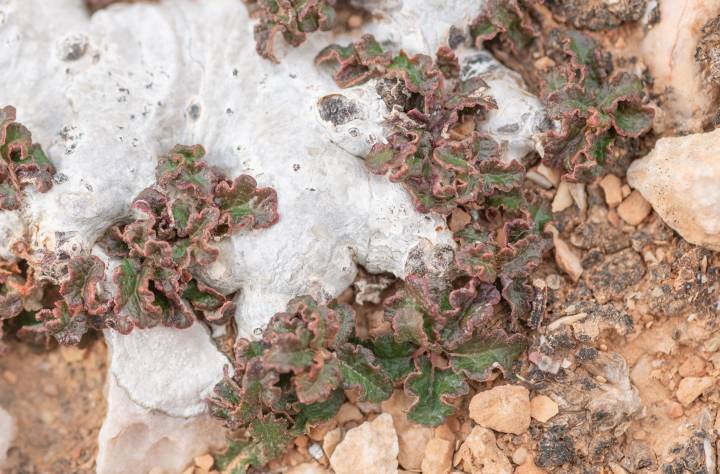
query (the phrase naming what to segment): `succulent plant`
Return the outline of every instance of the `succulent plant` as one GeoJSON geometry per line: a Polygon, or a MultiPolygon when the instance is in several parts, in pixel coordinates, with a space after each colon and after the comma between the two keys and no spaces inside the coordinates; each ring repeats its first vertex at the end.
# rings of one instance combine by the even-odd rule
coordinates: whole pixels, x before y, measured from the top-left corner
{"type": "Polygon", "coordinates": [[[230,451],[220,458],[222,466],[232,466],[239,473],[250,467],[259,467],[283,452],[292,439],[312,425],[333,417],[346,399],[345,391],[352,391],[359,401],[380,402],[390,397],[395,386],[400,384],[416,401],[408,416],[414,421],[433,426],[440,424],[456,409],[448,401],[468,393],[467,379],[485,381],[494,366],[507,371],[525,346],[521,336],[508,337],[501,329],[483,330],[492,326],[493,306],[501,298],[494,286],[471,281],[464,287],[442,295],[443,301],[436,300],[418,287],[391,297],[386,306],[387,331],[362,340],[355,332],[355,312],[350,306],[334,303],[322,305],[307,296],[292,299],[285,312],[274,315],[258,341],[239,339],[235,348],[234,371],[216,386],[209,403],[211,414],[224,421],[229,430],[245,433],[241,438],[232,440],[230,451]]]}
{"type": "Polygon", "coordinates": [[[590,181],[601,174],[604,166],[609,164],[613,156],[613,150],[620,138],[636,138],[650,131],[653,125],[654,109],[643,104],[644,85],[641,79],[627,72],[613,72],[609,58],[605,57],[595,41],[580,33],[571,31],[564,35],[562,51],[557,53],[559,66],[554,68],[545,78],[543,97],[547,107],[549,117],[560,122],[561,130],[548,133],[544,146],[545,153],[543,160],[546,165],[566,170],[565,178],[574,181],[590,181]]]}
{"type": "Polygon", "coordinates": [[[644,104],[645,83],[632,73],[613,71],[613,60],[592,38],[573,30],[553,30],[544,36],[533,18],[533,8],[541,2],[534,0],[492,0],[471,24],[470,31],[478,46],[486,46],[505,63],[522,71],[529,83],[541,83],[540,97],[546,107],[549,118],[559,124],[560,129],[546,134],[543,145],[544,151],[543,162],[548,166],[564,170],[564,180],[587,182],[602,174],[606,168],[625,153],[626,142],[649,132],[653,125],[654,110],[644,104]],[[557,65],[545,73],[529,67],[533,62],[532,52],[545,55],[557,65]]]}
{"type": "Polygon", "coordinates": [[[54,167],[38,144],[32,142],[32,135],[26,127],[16,121],[16,109],[11,106],[0,108],[0,210],[14,210],[19,208],[21,203],[21,193],[24,186],[29,184],[34,185],[39,192],[47,192],[52,186],[52,178],[55,173],[54,167]]]}
{"type": "Polygon", "coordinates": [[[0,320],[17,317],[28,307],[41,307],[41,300],[52,300],[52,307],[30,312],[31,324],[23,325],[17,335],[37,341],[52,336],[61,344],[77,344],[88,330],[110,327],[122,333],[128,333],[134,328],[147,328],[162,325],[179,328],[189,327],[200,314],[206,321],[222,325],[233,315],[234,305],[231,299],[195,278],[193,274],[197,266],[210,264],[217,258],[218,252],[211,242],[227,237],[232,233],[268,227],[278,220],[276,192],[269,188],[258,188],[254,178],[244,174],[230,181],[201,161],[206,151],[199,145],[190,147],[177,145],[167,156],[160,157],[157,174],[157,184],[142,191],[132,203],[133,220],[108,229],[100,243],[107,255],[120,261],[113,273],[115,295],[106,279],[106,264],[96,256],[74,256],[67,262],[67,272],[55,292],[46,283],[35,282],[31,270],[23,279],[23,272],[16,263],[0,274],[0,320]],[[35,304],[28,304],[27,296],[34,296],[35,304]]]}
{"type": "Polygon", "coordinates": [[[304,42],[308,34],[318,30],[325,31],[332,29],[335,23],[336,13],[334,8],[335,0],[245,0],[252,12],[257,12],[260,18],[254,29],[256,48],[259,55],[274,62],[279,62],[273,51],[273,45],[275,37],[278,33],[292,46],[296,47],[304,42]]]}

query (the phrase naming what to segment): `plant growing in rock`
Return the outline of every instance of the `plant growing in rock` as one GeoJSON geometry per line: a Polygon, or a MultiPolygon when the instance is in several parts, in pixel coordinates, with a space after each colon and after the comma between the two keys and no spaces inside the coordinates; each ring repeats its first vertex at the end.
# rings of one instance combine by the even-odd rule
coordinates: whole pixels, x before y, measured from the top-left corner
{"type": "Polygon", "coordinates": [[[285,41],[296,47],[304,42],[308,34],[318,30],[325,31],[332,29],[335,23],[336,13],[334,8],[335,0],[245,0],[251,11],[259,14],[259,22],[254,29],[256,48],[259,55],[274,62],[279,62],[273,51],[273,43],[277,34],[281,34],[285,41]]]}
{"type": "Polygon", "coordinates": [[[361,340],[355,332],[355,312],[351,307],[340,304],[321,305],[308,296],[292,299],[285,312],[274,315],[258,341],[238,340],[235,350],[234,372],[217,385],[209,402],[211,413],[223,421],[230,430],[241,433],[218,463],[227,472],[243,472],[250,467],[259,467],[283,453],[288,444],[311,425],[332,418],[346,399],[346,391],[351,391],[358,400],[377,403],[389,398],[397,383],[418,400],[408,415],[414,421],[435,427],[454,411],[452,400],[468,393],[469,389],[466,379],[485,381],[492,367],[497,366],[506,371],[525,346],[521,336],[509,337],[500,329],[490,330],[494,304],[500,300],[499,292],[492,286],[470,281],[466,286],[446,293],[440,302],[419,287],[391,298],[386,307],[387,330],[361,340]]]}
{"type": "Polygon", "coordinates": [[[32,135],[26,127],[16,121],[16,109],[11,106],[0,108],[0,210],[15,210],[20,207],[22,191],[25,185],[31,184],[40,192],[47,192],[52,186],[52,178],[55,173],[54,167],[39,145],[32,142],[32,135]]]}
{"type": "Polygon", "coordinates": [[[559,130],[548,132],[545,137],[543,162],[548,166],[564,170],[566,181],[589,181],[602,174],[604,169],[624,153],[623,147],[629,139],[634,139],[649,132],[652,127],[654,115],[653,109],[643,104],[645,86],[640,78],[631,73],[614,71],[612,57],[603,51],[593,39],[579,32],[554,30],[542,37],[531,12],[538,2],[530,0],[493,0],[479,17],[471,23],[470,31],[478,46],[487,46],[504,62],[522,71],[535,82],[542,83],[540,96],[546,107],[549,118],[559,123],[559,130]],[[532,52],[546,56],[556,64],[546,73],[540,74],[534,69],[528,72],[525,65],[534,63],[532,52]]]}
{"type": "MultiPolygon", "coordinates": [[[[110,228],[101,243],[106,254],[117,262],[113,272],[113,279],[116,289],[113,295],[106,277],[106,264],[96,256],[75,256],[68,261],[66,274],[60,285],[52,308],[39,310],[33,317],[37,324],[22,327],[24,333],[35,337],[52,336],[62,344],[76,344],[89,329],[113,328],[127,334],[134,328],[149,328],[159,324],[179,328],[189,327],[199,314],[210,323],[223,324],[230,318],[235,306],[229,298],[192,276],[197,265],[208,265],[216,259],[218,252],[211,242],[228,237],[231,233],[271,226],[278,218],[276,192],[269,188],[258,188],[254,179],[245,174],[230,181],[201,161],[205,150],[199,145],[190,147],[178,145],[168,155],[161,157],[157,173],[158,183],[142,191],[132,203],[133,220],[110,228]]],[[[2,319],[18,316],[24,307],[21,296],[40,285],[30,277],[23,287],[11,267],[0,288],[0,296],[6,303],[2,319]]]]}
{"type": "Polygon", "coordinates": [[[233,373],[217,386],[210,402],[211,412],[241,435],[222,462],[242,472],[250,466],[258,467],[281,453],[293,437],[305,431],[306,426],[333,417],[350,389],[359,401],[379,402],[389,397],[396,384],[417,400],[407,415],[413,421],[434,427],[455,411],[454,400],[470,392],[469,381],[486,381],[493,366],[508,372],[526,345],[522,335],[508,335],[508,330],[516,329],[528,311],[533,292],[527,281],[530,272],[539,262],[546,244],[539,231],[547,216],[531,205],[521,191],[525,168],[517,162],[503,163],[499,144],[477,130],[481,119],[496,104],[486,93],[487,86],[478,78],[460,79],[458,62],[452,49],[442,48],[435,59],[427,56],[387,53],[373,37],[367,36],[347,47],[332,45],[324,49],[315,60],[320,64],[337,62],[336,81],[345,88],[378,77],[380,93],[390,108],[393,130],[386,143],[375,145],[365,162],[372,173],[385,174],[406,187],[420,212],[436,212],[449,217],[458,246],[453,267],[447,277],[417,272],[406,277],[405,288],[385,301],[384,324],[364,339],[355,332],[354,310],[341,304],[319,305],[307,296],[291,301],[286,312],[275,314],[259,341],[238,341],[233,373]]]}

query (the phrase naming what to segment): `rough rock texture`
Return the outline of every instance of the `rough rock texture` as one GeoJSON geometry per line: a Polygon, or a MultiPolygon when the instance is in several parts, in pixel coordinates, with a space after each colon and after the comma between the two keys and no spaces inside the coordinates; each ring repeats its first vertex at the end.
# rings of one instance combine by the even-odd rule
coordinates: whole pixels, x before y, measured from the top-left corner
{"type": "MultiPolygon", "coordinates": [[[[370,175],[356,155],[362,155],[381,137],[384,106],[372,87],[340,92],[328,73],[313,66],[312,58],[326,43],[353,39],[317,33],[301,47],[282,54],[286,46],[278,40],[282,64],[276,65],[257,57],[248,12],[235,0],[119,4],[89,17],[81,0],[8,0],[0,3],[0,66],[5,73],[0,103],[16,105],[19,117],[50,156],[58,171],[54,188],[44,195],[28,190],[21,213],[4,213],[0,221],[0,256],[9,257],[10,245],[27,233],[39,270],[52,279],[68,256],[90,251],[107,227],[127,216],[131,199],[153,182],[157,157],[177,143],[205,145],[208,163],[233,176],[247,172],[278,191],[280,221],[270,229],[238,235],[219,244],[220,258],[199,276],[226,293],[238,291],[236,317],[241,335],[250,336],[292,297],[306,292],[323,301],[336,296],[355,279],[357,262],[372,272],[390,272],[403,277],[413,249],[452,249],[452,243],[444,222],[435,215],[418,215],[403,187],[380,176],[370,175]],[[322,112],[323,98],[336,93],[356,111],[342,120],[322,112]],[[34,81],[42,81],[43,88],[27,87],[34,81]]],[[[146,428],[160,441],[162,425],[173,430],[168,435],[190,439],[192,430],[204,426],[205,418],[181,420],[174,425],[163,417],[202,413],[200,398],[219,376],[216,356],[202,358],[204,376],[186,383],[162,362],[178,354],[171,350],[158,354],[153,348],[166,343],[153,332],[122,342],[110,341],[116,355],[137,351],[133,358],[113,357],[111,371],[127,391],[127,400],[111,396],[100,446],[100,472],[113,466],[113,450],[122,445],[133,413],[160,407],[164,412],[146,428]],[[153,379],[170,381],[170,390],[159,390],[153,379]]],[[[461,26],[481,9],[484,2],[406,0],[377,6],[379,17],[365,30],[412,53],[431,53],[446,40],[451,25],[461,26]]],[[[545,118],[537,100],[523,91],[517,81],[505,85],[500,66],[492,61],[493,86],[503,111],[489,115],[488,130],[506,133],[498,138],[508,142],[508,157],[519,157],[533,148],[533,136],[545,118]],[[528,118],[518,125],[517,117],[528,118]]],[[[146,453],[160,459],[178,452],[172,444],[132,435],[134,454],[146,453]]],[[[137,472],[146,460],[135,456],[121,463],[128,472],[137,472]]],[[[209,344],[205,336],[194,331],[196,348],[209,344]]],[[[190,459],[186,452],[177,461],[190,459]]]]}
{"type": "Polygon", "coordinates": [[[720,198],[720,189],[717,185],[720,179],[720,162],[717,158],[720,153],[720,129],[708,133],[660,139],[651,153],[631,165],[628,172],[628,182],[641,193],[668,225],[678,232],[689,242],[715,250],[720,250],[720,214],[717,209],[720,198]]]}
{"type": "Polygon", "coordinates": [[[631,22],[639,20],[645,11],[647,0],[548,0],[548,5],[553,13],[576,28],[581,29],[598,30],[616,27],[626,22],[631,22]]]}
{"type": "Polygon", "coordinates": [[[398,464],[397,457],[399,450],[397,437],[391,415],[383,413],[370,422],[366,422],[359,426],[348,431],[343,440],[335,449],[330,459],[331,466],[336,474],[352,474],[362,472],[382,474],[393,474],[398,472],[398,464]]]}
{"type": "Polygon", "coordinates": [[[215,383],[222,378],[224,366],[229,364],[227,358],[219,352],[213,344],[208,331],[201,324],[196,324],[185,330],[161,327],[140,331],[134,331],[128,335],[122,335],[109,329],[105,332],[110,351],[110,370],[119,384],[133,401],[147,409],[160,411],[170,416],[189,417],[206,412],[206,399],[215,383]]]}
{"type": "Polygon", "coordinates": [[[192,458],[222,446],[225,441],[224,431],[218,421],[205,416],[188,417],[172,416],[157,410],[142,407],[130,398],[127,391],[119,385],[114,375],[110,374],[108,378],[108,389],[107,398],[109,411],[99,435],[100,450],[96,462],[98,473],[119,474],[148,472],[156,466],[169,473],[180,472],[192,458]]]}
{"type": "Polygon", "coordinates": [[[698,41],[702,35],[701,30],[706,21],[720,15],[720,0],[695,1],[691,0],[660,0],[660,22],[651,29],[641,43],[641,56],[653,76],[655,93],[667,94],[664,111],[667,118],[673,121],[666,126],[675,126],[677,130],[698,131],[707,115],[716,112],[716,105],[712,99],[712,89],[701,73],[700,66],[695,58],[698,41]]]}
{"type": "Polygon", "coordinates": [[[398,460],[403,469],[415,471],[420,469],[422,464],[426,446],[433,436],[434,429],[429,427],[417,424],[412,422],[407,419],[407,413],[415,400],[407,395],[401,390],[395,390],[390,398],[381,404],[383,411],[391,415],[398,437],[399,449],[398,460]]]}
{"type": "Polygon", "coordinates": [[[456,453],[454,462],[455,464],[462,463],[463,471],[475,474],[508,474],[512,473],[512,467],[510,462],[502,451],[498,448],[495,436],[491,430],[476,425],[467,437],[456,453]]]}
{"type": "Polygon", "coordinates": [[[7,452],[13,440],[15,431],[15,422],[11,415],[4,409],[0,406],[0,467],[1,469],[6,460],[7,452]]]}
{"type": "Polygon", "coordinates": [[[424,474],[447,474],[451,470],[454,451],[454,442],[440,438],[434,438],[427,443],[421,465],[421,472],[424,474]]]}
{"type": "Polygon", "coordinates": [[[504,433],[522,434],[527,431],[530,423],[530,409],[529,392],[525,387],[514,385],[501,385],[477,394],[470,400],[469,411],[470,417],[479,425],[504,433]]]}

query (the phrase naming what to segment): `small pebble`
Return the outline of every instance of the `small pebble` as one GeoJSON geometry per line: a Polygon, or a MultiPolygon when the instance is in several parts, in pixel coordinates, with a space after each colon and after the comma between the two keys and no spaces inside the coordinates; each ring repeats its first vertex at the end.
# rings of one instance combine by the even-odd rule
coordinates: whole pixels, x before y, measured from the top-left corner
{"type": "Polygon", "coordinates": [[[671,402],[668,407],[667,413],[670,417],[674,419],[682,417],[684,413],[684,411],[682,407],[679,403],[675,402],[671,402]]]}
{"type": "MultiPolygon", "coordinates": [[[[544,395],[535,396],[530,402],[531,406],[531,417],[542,423],[545,423],[555,416],[559,412],[558,404],[553,400],[551,398],[544,395]]],[[[522,463],[515,463],[520,464],[522,463]]]]}
{"type": "Polygon", "coordinates": [[[6,369],[3,373],[3,377],[8,384],[14,385],[17,381],[17,375],[11,371],[6,369]]]}
{"type": "Polygon", "coordinates": [[[205,454],[194,458],[194,464],[198,467],[205,470],[205,471],[209,471],[213,466],[214,464],[214,460],[211,454],[205,454]]]}
{"type": "Polygon", "coordinates": [[[619,177],[612,174],[608,174],[600,180],[599,185],[603,190],[605,197],[606,204],[611,208],[617,207],[623,201],[622,188],[622,183],[619,177]]]}
{"type": "Polygon", "coordinates": [[[523,464],[526,460],[529,454],[528,450],[524,447],[518,447],[513,453],[511,458],[513,463],[517,465],[523,464]]]}
{"type": "Polygon", "coordinates": [[[617,211],[621,219],[627,223],[634,226],[640,224],[650,213],[652,209],[650,205],[638,191],[634,191],[617,207],[617,211]]]}
{"type": "Polygon", "coordinates": [[[363,24],[363,20],[362,16],[356,14],[352,14],[349,18],[348,17],[347,24],[350,29],[355,29],[360,28],[363,24]]]}

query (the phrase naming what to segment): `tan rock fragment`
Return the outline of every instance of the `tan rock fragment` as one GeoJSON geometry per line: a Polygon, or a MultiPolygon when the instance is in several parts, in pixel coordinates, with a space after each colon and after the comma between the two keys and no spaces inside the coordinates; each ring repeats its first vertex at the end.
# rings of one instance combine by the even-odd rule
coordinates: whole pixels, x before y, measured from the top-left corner
{"type": "Polygon", "coordinates": [[[412,422],[407,419],[407,414],[414,400],[409,397],[401,390],[395,390],[390,399],[382,402],[381,406],[384,412],[389,413],[392,417],[398,438],[399,448],[398,460],[400,464],[404,469],[413,470],[420,470],[426,445],[433,437],[434,431],[433,428],[417,424],[412,422]]]}
{"type": "Polygon", "coordinates": [[[578,282],[584,270],[582,266],[580,258],[577,253],[574,252],[566,242],[559,237],[557,230],[553,231],[553,227],[549,226],[553,234],[553,239],[555,260],[559,268],[564,272],[576,283],[578,282]]]}
{"type": "Polygon", "coordinates": [[[650,202],[655,210],[664,221],[690,243],[703,246],[713,250],[720,250],[720,209],[717,204],[720,200],[720,159],[720,128],[711,132],[659,139],[653,150],[643,158],[632,163],[628,171],[628,182],[650,202]]]}
{"type": "Polygon", "coordinates": [[[348,431],[343,440],[335,449],[330,459],[331,466],[336,474],[354,474],[358,473],[395,474],[399,471],[397,457],[399,451],[397,436],[393,423],[393,419],[388,413],[379,414],[372,422],[365,422],[359,426],[348,431]]]}
{"type": "Polygon", "coordinates": [[[526,388],[518,385],[503,385],[476,394],[472,399],[469,406],[469,415],[475,422],[481,426],[505,433],[522,434],[528,430],[530,422],[530,408],[529,393],[526,388]]]}
{"type": "Polygon", "coordinates": [[[445,474],[449,473],[452,467],[452,462],[454,451],[454,443],[441,438],[433,438],[426,443],[424,454],[421,465],[421,472],[424,474],[445,474]]]}
{"type": "Polygon", "coordinates": [[[552,202],[551,208],[552,212],[560,212],[566,209],[572,205],[574,201],[570,192],[570,186],[567,182],[563,181],[559,185],[556,193],[552,202]]]}
{"type": "Polygon", "coordinates": [[[676,394],[676,398],[684,407],[689,405],[704,392],[714,386],[716,381],[715,377],[685,377],[680,382],[676,394]]]}
{"type": "Polygon", "coordinates": [[[649,215],[652,209],[650,205],[636,189],[617,207],[617,211],[622,220],[631,225],[638,225],[649,215]]]}
{"type": "Polygon", "coordinates": [[[359,409],[354,405],[350,403],[344,403],[340,408],[336,416],[337,422],[340,426],[350,421],[359,421],[363,419],[363,416],[359,409]]]}
{"type": "Polygon", "coordinates": [[[497,446],[495,435],[488,429],[476,425],[455,454],[454,465],[460,465],[464,471],[474,474],[512,474],[512,467],[509,461],[503,452],[497,446]]]}
{"type": "Polygon", "coordinates": [[[329,471],[319,464],[315,462],[309,462],[300,464],[287,471],[287,474],[330,474],[329,471]]]}
{"type": "Polygon", "coordinates": [[[528,457],[524,463],[515,469],[514,474],[547,474],[547,471],[537,466],[536,465],[532,456],[528,456],[528,457]]]}
{"type": "Polygon", "coordinates": [[[622,186],[622,182],[619,177],[612,174],[608,174],[599,181],[599,185],[603,190],[605,198],[606,204],[611,208],[617,207],[623,201],[622,186]]]}
{"type": "Polygon", "coordinates": [[[543,395],[539,395],[530,400],[531,410],[531,417],[542,423],[546,423],[559,412],[558,404],[548,396],[543,395]]]}
{"type": "Polygon", "coordinates": [[[537,166],[536,170],[540,175],[544,176],[547,180],[551,182],[553,186],[557,188],[560,183],[561,177],[561,173],[559,169],[550,168],[541,163],[537,166]]]}
{"type": "Polygon", "coordinates": [[[194,458],[194,464],[198,467],[206,471],[210,471],[214,464],[214,460],[211,454],[204,454],[206,455],[199,456],[194,458]]]}
{"type": "Polygon", "coordinates": [[[705,375],[705,361],[697,355],[690,355],[680,366],[678,369],[678,372],[681,377],[691,377],[689,376],[699,377],[705,375]]]}
{"type": "Polygon", "coordinates": [[[581,183],[569,183],[569,190],[574,202],[578,207],[581,212],[585,212],[587,209],[587,194],[585,184],[581,183]]]}
{"type": "Polygon", "coordinates": [[[335,428],[327,433],[324,438],[322,447],[328,460],[332,455],[335,449],[340,442],[342,438],[342,430],[339,428],[335,428]]]}

